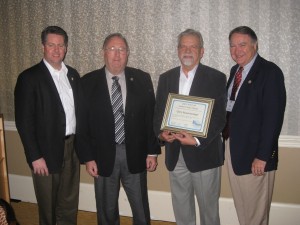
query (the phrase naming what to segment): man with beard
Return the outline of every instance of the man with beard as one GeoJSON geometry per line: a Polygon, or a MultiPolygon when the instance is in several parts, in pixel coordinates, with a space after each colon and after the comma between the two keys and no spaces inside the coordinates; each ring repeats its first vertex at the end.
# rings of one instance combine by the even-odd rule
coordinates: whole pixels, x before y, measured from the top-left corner
{"type": "Polygon", "coordinates": [[[224,157],[222,147],[221,132],[225,124],[225,119],[226,112],[225,108],[226,100],[226,76],[221,72],[200,63],[204,53],[202,34],[192,29],[187,29],[178,36],[178,56],[181,62],[181,66],[171,69],[160,76],[157,91],[155,112],[154,119],[154,127],[156,134],[165,146],[166,154],[166,166],[169,171],[173,208],[177,225],[195,225],[196,223],[194,194],[196,196],[200,210],[201,225],[220,225],[219,210],[219,203],[221,176],[221,167],[224,161],[224,157]],[[163,118],[167,100],[169,93],[201,97],[214,99],[214,105],[212,111],[210,123],[206,138],[193,136],[185,131],[181,131],[176,133],[160,129],[163,118]]]}

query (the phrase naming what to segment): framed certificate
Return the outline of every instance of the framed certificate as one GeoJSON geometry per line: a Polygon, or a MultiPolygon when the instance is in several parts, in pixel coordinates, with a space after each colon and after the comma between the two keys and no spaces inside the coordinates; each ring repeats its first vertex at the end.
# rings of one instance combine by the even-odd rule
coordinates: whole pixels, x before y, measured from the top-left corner
{"type": "Polygon", "coordinates": [[[195,136],[202,137],[206,138],[209,126],[211,116],[214,103],[214,99],[183,95],[176,94],[170,93],[168,97],[163,119],[161,127],[161,130],[168,130],[176,132],[181,131],[185,131],[195,136]]]}

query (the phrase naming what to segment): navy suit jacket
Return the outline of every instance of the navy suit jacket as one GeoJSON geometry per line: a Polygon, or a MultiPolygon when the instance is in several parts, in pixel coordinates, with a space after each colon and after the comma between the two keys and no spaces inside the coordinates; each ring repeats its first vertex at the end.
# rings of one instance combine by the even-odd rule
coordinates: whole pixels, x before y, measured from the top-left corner
{"type": "MultiPolygon", "coordinates": [[[[267,162],[265,171],[276,170],[278,161],[278,140],[282,126],[286,102],[286,94],[283,73],[277,65],[264,59],[258,55],[254,63],[240,89],[234,106],[230,115],[229,125],[230,131],[230,145],[232,164],[235,174],[239,175],[250,174],[252,162],[256,158],[267,162]]],[[[235,65],[231,70],[227,88],[232,81],[239,65],[235,65]]]]}
{"type": "MultiPolygon", "coordinates": [[[[64,109],[54,82],[48,69],[42,60],[40,63],[22,72],[18,77],[15,89],[15,118],[16,126],[21,138],[24,148],[27,161],[32,170],[32,162],[42,157],[45,159],[48,169],[50,173],[58,173],[62,168],[64,149],[66,125],[66,121],[64,109]]],[[[73,91],[76,117],[78,114],[78,106],[80,93],[79,83],[80,77],[77,71],[67,65],[68,71],[68,78],[73,91]]]]}
{"type": "MultiPolygon", "coordinates": [[[[177,140],[172,143],[165,143],[166,155],[165,161],[168,170],[173,171],[178,160],[181,147],[184,159],[188,169],[192,172],[197,172],[217,167],[223,165],[224,161],[224,154],[222,146],[222,142],[220,134],[225,124],[226,118],[226,76],[221,72],[207,66],[199,64],[195,74],[189,95],[207,98],[211,98],[215,100],[207,136],[207,138],[198,138],[201,144],[199,147],[191,146],[183,146],[177,140]]],[[[180,67],[176,67],[166,72],[160,76],[157,90],[154,123],[155,132],[158,137],[159,134],[168,96],[169,93],[173,93],[178,94],[179,92],[180,67]]]]}
{"type": "MultiPolygon", "coordinates": [[[[114,117],[105,72],[105,67],[89,73],[82,77],[82,86],[84,91],[85,103],[85,110],[82,116],[82,125],[79,132],[80,146],[79,157],[82,164],[92,160],[96,161],[100,176],[110,176],[113,170],[115,160],[116,150],[114,127],[114,117]]],[[[128,168],[131,173],[139,173],[145,171],[146,167],[146,158],[148,154],[160,154],[160,148],[156,137],[153,130],[153,116],[155,101],[154,91],[150,75],[140,70],[128,67],[126,67],[125,72],[126,86],[127,92],[126,99],[124,125],[125,127],[125,139],[128,168]]]]}

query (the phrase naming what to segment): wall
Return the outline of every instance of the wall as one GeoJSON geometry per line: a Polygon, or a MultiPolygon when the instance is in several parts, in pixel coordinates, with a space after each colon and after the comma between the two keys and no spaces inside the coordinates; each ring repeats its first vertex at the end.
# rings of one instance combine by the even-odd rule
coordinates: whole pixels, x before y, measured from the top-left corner
{"type": "MultiPolygon", "coordinates": [[[[300,63],[294,63],[299,61],[300,55],[300,48],[297,48],[300,37],[300,2],[296,0],[223,0],[219,1],[195,0],[95,0],[91,1],[81,0],[33,0],[29,1],[17,0],[0,0],[0,113],[3,113],[6,121],[14,121],[14,112],[13,93],[17,77],[20,72],[40,61],[42,57],[40,34],[43,28],[49,25],[57,25],[63,27],[68,33],[70,38],[66,63],[78,69],[81,75],[103,66],[103,61],[99,54],[104,37],[113,32],[120,32],[127,37],[131,52],[128,64],[146,71],[150,73],[153,81],[154,88],[156,88],[158,78],[161,73],[179,64],[176,53],[177,35],[187,28],[193,28],[201,31],[204,39],[205,52],[202,62],[227,74],[234,63],[230,58],[228,46],[228,34],[235,26],[246,25],[251,27],[257,32],[259,43],[259,52],[263,57],[276,63],[284,71],[287,94],[287,105],[282,133],[279,168],[276,178],[273,202],[277,203],[272,219],[279,224],[294,224],[288,220],[298,217],[294,220],[300,221],[300,213],[299,209],[300,199],[299,161],[300,157],[300,98],[299,79],[300,63]],[[275,215],[279,215],[286,219],[282,222],[275,215]],[[284,209],[297,209],[288,212],[284,209]]],[[[21,144],[17,133],[9,128],[6,132],[6,138],[8,161],[8,169],[13,180],[26,178],[30,179],[30,172],[26,163],[21,144]]],[[[164,207],[170,207],[168,174],[164,165],[164,154],[159,159],[159,169],[154,173],[149,174],[149,189],[154,196],[168,197],[164,207]]],[[[225,170],[223,170],[221,195],[226,204],[222,206],[222,213],[230,215],[234,210],[231,200],[231,195],[225,170]],[[226,205],[229,198],[230,208],[226,205]]],[[[92,188],[92,180],[82,168],[81,182],[83,187],[92,188]]],[[[20,193],[16,194],[32,201],[31,197],[26,197],[28,191],[32,191],[32,187],[24,187],[17,183],[12,188],[20,188],[20,193]]],[[[230,220],[229,225],[237,223],[230,220]]],[[[171,214],[168,218],[173,219],[171,214]]]]}
{"type": "MultiPolygon", "coordinates": [[[[273,200],[275,202],[296,204],[300,204],[300,181],[299,177],[300,171],[299,161],[300,157],[300,148],[280,148],[280,158],[279,167],[277,172],[273,200]]],[[[6,144],[8,163],[8,170],[9,174],[12,174],[24,176],[31,176],[31,174],[25,159],[23,148],[18,133],[15,131],[6,131],[6,144]]],[[[150,190],[168,192],[170,192],[168,173],[164,164],[164,151],[162,151],[163,155],[159,156],[159,165],[157,171],[153,173],[148,173],[148,186],[150,190]]],[[[231,198],[231,194],[225,167],[223,167],[221,197],[231,198]]],[[[82,166],[81,171],[81,183],[93,183],[93,181],[85,170],[85,166],[82,166]]]]}
{"type": "MultiPolygon", "coordinates": [[[[300,181],[299,177],[300,171],[299,163],[300,155],[300,140],[292,138],[292,142],[288,137],[284,137],[281,145],[290,146],[288,147],[280,147],[280,161],[278,170],[276,175],[274,192],[270,217],[270,224],[275,225],[289,224],[290,225],[298,225],[300,221],[300,181]]],[[[26,162],[21,142],[18,134],[14,129],[10,129],[5,132],[8,165],[8,169],[10,180],[11,197],[17,199],[27,202],[36,202],[29,168],[26,162]]],[[[157,171],[148,174],[148,188],[151,217],[154,220],[175,221],[172,209],[168,173],[164,164],[164,150],[159,157],[159,165],[157,171]]],[[[220,205],[220,217],[222,225],[238,225],[238,222],[233,202],[225,166],[222,169],[222,177],[220,205]]],[[[93,180],[86,172],[83,164],[81,170],[80,200],[79,205],[79,209],[89,211],[96,211],[93,184],[93,180]]],[[[125,192],[121,189],[119,201],[120,214],[126,216],[132,216],[131,212],[125,192]]],[[[197,211],[197,224],[199,224],[199,214],[197,211]]]]}
{"type": "Polygon", "coordinates": [[[241,25],[251,26],[256,31],[258,38],[259,52],[263,57],[276,63],[283,71],[285,76],[288,100],[282,134],[287,135],[300,136],[300,102],[299,79],[300,63],[296,63],[300,57],[300,48],[297,48],[300,37],[300,2],[293,0],[225,0],[219,1],[197,0],[96,0],[91,1],[81,0],[33,0],[29,1],[15,0],[0,0],[0,113],[4,114],[5,121],[14,121],[14,113],[13,92],[18,74],[27,68],[39,62],[42,57],[40,36],[42,29],[49,25],[57,25],[63,27],[69,35],[68,53],[65,62],[78,70],[82,76],[86,73],[104,66],[100,51],[104,37],[113,32],[120,32],[127,38],[130,48],[129,66],[137,67],[150,73],[155,89],[160,74],[173,67],[179,65],[176,49],[177,43],[177,35],[188,27],[201,31],[203,36],[205,52],[202,62],[223,72],[228,75],[230,70],[234,63],[231,59],[229,52],[228,34],[234,28],[241,25]]]}

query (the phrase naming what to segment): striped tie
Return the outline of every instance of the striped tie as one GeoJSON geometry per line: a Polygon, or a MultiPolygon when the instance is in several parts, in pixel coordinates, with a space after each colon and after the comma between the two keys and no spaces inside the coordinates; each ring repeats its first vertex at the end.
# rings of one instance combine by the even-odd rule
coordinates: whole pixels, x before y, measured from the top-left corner
{"type": "Polygon", "coordinates": [[[123,143],[125,138],[124,123],[123,103],[121,89],[119,82],[118,83],[119,77],[115,76],[113,76],[112,93],[112,97],[111,99],[112,103],[112,107],[114,115],[115,123],[115,139],[116,143],[121,144],[123,143]]]}
{"type": "Polygon", "coordinates": [[[240,67],[236,74],[235,75],[234,83],[232,88],[232,92],[230,97],[230,101],[231,100],[235,101],[236,97],[236,93],[241,82],[242,77],[243,67],[240,67]]]}
{"type": "MultiPolygon", "coordinates": [[[[235,101],[236,97],[236,94],[241,82],[242,78],[243,67],[240,67],[236,73],[235,76],[233,85],[232,90],[230,97],[230,100],[235,101]]],[[[226,119],[226,124],[222,132],[222,136],[226,141],[229,138],[230,134],[229,124],[230,116],[231,112],[227,112],[226,119]]]]}

